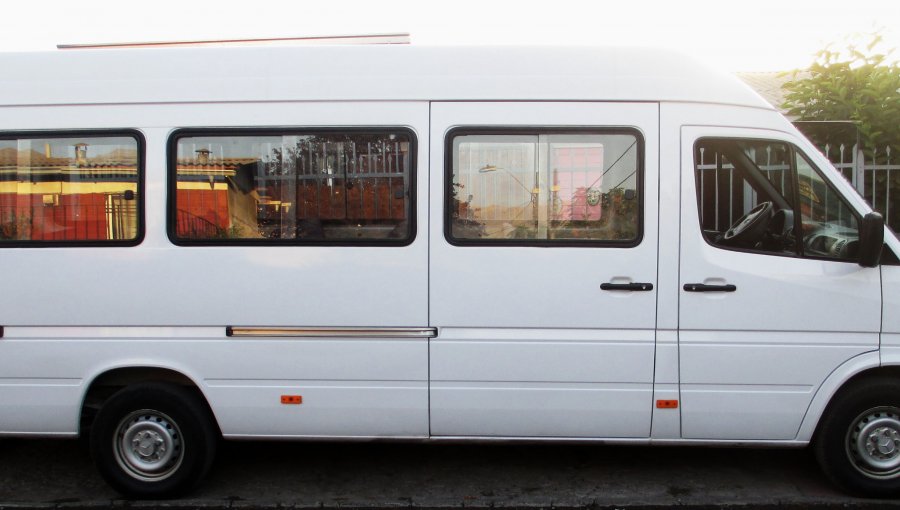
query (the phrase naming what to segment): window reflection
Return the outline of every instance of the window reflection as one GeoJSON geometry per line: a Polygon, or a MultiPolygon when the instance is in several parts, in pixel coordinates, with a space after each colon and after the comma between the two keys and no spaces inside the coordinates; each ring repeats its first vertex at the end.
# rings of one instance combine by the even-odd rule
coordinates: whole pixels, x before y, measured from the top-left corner
{"type": "Polygon", "coordinates": [[[453,172],[451,186],[451,235],[457,239],[515,240],[630,241],[638,238],[638,153],[636,136],[628,134],[478,134],[453,137],[453,172]]]}
{"type": "Polygon", "coordinates": [[[858,229],[856,217],[840,195],[825,181],[806,159],[798,153],[796,159],[798,175],[801,210],[802,217],[805,222],[829,223],[838,226],[847,227],[853,230],[858,229]]]}
{"type": "Polygon", "coordinates": [[[176,234],[178,238],[198,240],[289,240],[301,242],[392,239],[407,240],[412,236],[409,224],[410,136],[404,133],[304,134],[267,136],[192,136],[179,138],[177,143],[176,234]]]}
{"type": "Polygon", "coordinates": [[[135,240],[138,236],[138,210],[139,154],[136,140],[129,137],[90,137],[62,138],[0,140],[0,242],[18,242],[135,240]]]}

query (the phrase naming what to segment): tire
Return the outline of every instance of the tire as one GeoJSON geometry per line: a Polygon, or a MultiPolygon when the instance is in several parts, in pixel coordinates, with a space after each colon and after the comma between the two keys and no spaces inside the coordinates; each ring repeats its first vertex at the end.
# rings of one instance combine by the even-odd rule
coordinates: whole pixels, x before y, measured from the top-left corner
{"type": "Polygon", "coordinates": [[[91,452],[98,470],[109,485],[126,497],[148,499],[178,497],[196,486],[210,468],[215,452],[218,433],[214,425],[206,404],[195,392],[173,384],[157,383],[143,383],[126,387],[113,395],[103,404],[92,425],[90,437],[91,452]]]}
{"type": "Polygon", "coordinates": [[[859,496],[886,498],[900,496],[900,381],[888,379],[877,379],[857,385],[838,395],[829,408],[818,430],[814,445],[816,457],[821,468],[834,483],[846,491],[859,496]]]}

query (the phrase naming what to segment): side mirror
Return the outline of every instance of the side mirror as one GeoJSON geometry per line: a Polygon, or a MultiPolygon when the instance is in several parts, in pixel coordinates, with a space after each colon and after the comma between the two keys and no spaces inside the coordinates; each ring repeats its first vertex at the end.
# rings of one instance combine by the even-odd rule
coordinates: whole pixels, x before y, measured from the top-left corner
{"type": "Polygon", "coordinates": [[[874,212],[870,212],[863,218],[859,233],[859,241],[858,262],[861,267],[877,267],[879,264],[884,242],[884,220],[881,214],[874,212]]]}

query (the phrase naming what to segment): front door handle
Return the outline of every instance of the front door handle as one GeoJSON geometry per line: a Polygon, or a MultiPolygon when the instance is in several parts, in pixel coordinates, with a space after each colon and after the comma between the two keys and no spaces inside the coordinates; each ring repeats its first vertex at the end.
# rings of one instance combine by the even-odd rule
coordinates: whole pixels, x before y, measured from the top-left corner
{"type": "Polygon", "coordinates": [[[602,283],[600,287],[601,290],[618,291],[650,291],[654,288],[652,283],[640,283],[636,282],[634,283],[602,283]]]}
{"type": "Polygon", "coordinates": [[[734,284],[713,285],[698,283],[688,283],[683,286],[683,290],[690,292],[735,292],[737,288],[734,284]]]}

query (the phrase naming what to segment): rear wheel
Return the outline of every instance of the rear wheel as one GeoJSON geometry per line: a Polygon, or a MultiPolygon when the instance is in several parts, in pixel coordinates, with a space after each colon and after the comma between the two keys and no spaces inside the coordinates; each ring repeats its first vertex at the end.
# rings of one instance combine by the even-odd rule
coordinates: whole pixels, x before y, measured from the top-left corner
{"type": "Polygon", "coordinates": [[[816,439],[815,447],[817,459],[824,472],[838,485],[852,493],[872,497],[891,497],[900,495],[900,382],[882,379],[859,385],[838,396],[822,423],[816,439]]]}
{"type": "Polygon", "coordinates": [[[98,469],[106,481],[115,489],[126,496],[140,498],[161,498],[178,496],[195,486],[206,473],[211,465],[216,446],[217,434],[204,402],[195,392],[172,384],[146,383],[127,387],[114,394],[103,404],[94,421],[91,432],[91,449],[98,469]]]}

